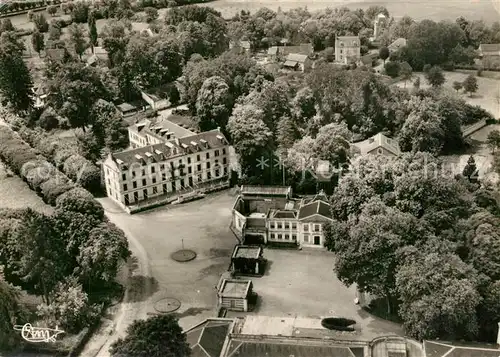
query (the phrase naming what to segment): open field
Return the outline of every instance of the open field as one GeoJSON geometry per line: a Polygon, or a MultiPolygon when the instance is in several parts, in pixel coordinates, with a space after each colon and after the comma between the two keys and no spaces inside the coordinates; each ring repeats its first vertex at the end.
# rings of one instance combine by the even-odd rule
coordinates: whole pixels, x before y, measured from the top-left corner
{"type": "MultiPolygon", "coordinates": [[[[471,105],[477,105],[492,113],[497,119],[500,118],[500,105],[497,98],[500,94],[500,80],[489,78],[477,77],[478,87],[478,91],[471,97],[468,95],[460,93],[459,95],[471,105]]],[[[454,92],[456,91],[451,87],[455,81],[463,82],[468,75],[469,74],[458,72],[445,72],[446,81],[443,86],[444,89],[454,92]]],[[[421,88],[430,88],[425,78],[423,73],[415,73],[414,77],[419,76],[421,81],[421,88]]],[[[395,84],[400,87],[404,87],[404,82],[399,82],[395,84]]],[[[408,80],[407,84],[407,88],[411,88],[412,84],[408,80]]]]}
{"type": "Polygon", "coordinates": [[[36,193],[29,188],[27,184],[18,177],[7,170],[3,163],[0,162],[0,197],[2,197],[0,201],[0,208],[11,208],[15,209],[28,207],[40,212],[49,214],[53,212],[53,210],[51,206],[45,204],[40,197],[36,195],[36,193]]]}

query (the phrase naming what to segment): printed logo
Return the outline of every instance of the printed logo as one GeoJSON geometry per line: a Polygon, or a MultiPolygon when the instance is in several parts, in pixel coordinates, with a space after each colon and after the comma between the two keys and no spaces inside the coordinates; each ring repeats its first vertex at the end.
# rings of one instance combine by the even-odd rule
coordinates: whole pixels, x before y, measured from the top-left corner
{"type": "Polygon", "coordinates": [[[58,329],[58,326],[54,329],[38,327],[34,327],[29,323],[23,325],[15,325],[14,330],[21,332],[23,339],[29,342],[35,343],[48,342],[56,342],[56,337],[60,334],[65,332],[58,329]]]}

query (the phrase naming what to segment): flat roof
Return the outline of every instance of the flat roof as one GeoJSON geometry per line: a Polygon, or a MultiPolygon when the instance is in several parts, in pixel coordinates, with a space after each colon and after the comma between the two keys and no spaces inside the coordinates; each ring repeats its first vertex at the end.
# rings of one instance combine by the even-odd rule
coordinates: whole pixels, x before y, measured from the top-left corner
{"type": "Polygon", "coordinates": [[[254,246],[237,245],[234,249],[232,258],[243,258],[258,259],[260,256],[263,248],[254,246]]]}
{"type": "Polygon", "coordinates": [[[227,280],[225,278],[220,288],[219,292],[222,297],[233,298],[246,298],[249,290],[252,283],[250,280],[227,280]]]}
{"type": "Polygon", "coordinates": [[[282,196],[286,196],[290,194],[291,188],[290,186],[259,186],[241,185],[241,195],[263,195],[282,196]]]}

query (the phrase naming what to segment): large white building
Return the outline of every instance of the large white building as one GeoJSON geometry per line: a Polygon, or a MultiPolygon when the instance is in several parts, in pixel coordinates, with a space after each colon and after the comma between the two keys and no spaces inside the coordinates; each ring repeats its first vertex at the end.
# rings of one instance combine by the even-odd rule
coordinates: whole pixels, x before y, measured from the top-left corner
{"type": "Polygon", "coordinates": [[[332,221],[332,208],[325,194],[321,192],[312,199],[293,199],[291,188],[283,186],[242,186],[238,197],[233,207],[232,228],[235,233],[242,238],[246,244],[288,243],[292,245],[315,247],[323,247],[325,240],[324,228],[326,224],[332,221]]]}
{"type": "Polygon", "coordinates": [[[165,121],[156,124],[149,121],[144,121],[129,127],[129,136],[132,149],[110,154],[103,163],[104,175],[107,195],[123,208],[130,213],[167,203],[195,194],[200,194],[229,186],[229,143],[219,129],[196,134],[171,122],[165,121]]]}

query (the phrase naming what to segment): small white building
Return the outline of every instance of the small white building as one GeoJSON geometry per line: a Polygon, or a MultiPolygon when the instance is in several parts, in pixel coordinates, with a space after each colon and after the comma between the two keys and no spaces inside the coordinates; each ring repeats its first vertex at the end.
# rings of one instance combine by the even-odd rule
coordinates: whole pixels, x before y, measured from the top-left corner
{"type": "Polygon", "coordinates": [[[361,48],[359,36],[336,36],[335,41],[335,62],[340,63],[347,64],[354,63],[358,63],[361,57],[361,48]]]}
{"type": "Polygon", "coordinates": [[[249,299],[252,294],[253,285],[251,280],[222,279],[218,287],[218,302],[219,306],[232,311],[238,311],[247,312],[249,309],[249,299]]]}
{"type": "Polygon", "coordinates": [[[386,136],[381,133],[378,133],[372,137],[360,142],[354,143],[352,144],[352,148],[355,153],[362,155],[366,155],[370,154],[375,155],[381,155],[397,157],[401,154],[401,150],[397,141],[386,136]]]}

